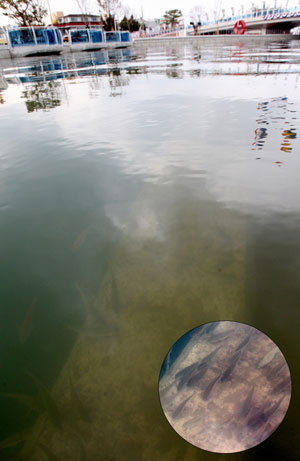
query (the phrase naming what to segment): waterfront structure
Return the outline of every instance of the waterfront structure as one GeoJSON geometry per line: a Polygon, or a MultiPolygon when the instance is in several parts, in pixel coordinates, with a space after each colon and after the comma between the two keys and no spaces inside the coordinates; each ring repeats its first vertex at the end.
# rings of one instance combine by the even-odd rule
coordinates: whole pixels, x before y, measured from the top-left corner
{"type": "MultiPolygon", "coordinates": [[[[244,21],[246,26],[245,34],[263,35],[276,33],[279,34],[287,34],[294,28],[300,25],[300,5],[299,7],[285,8],[266,8],[264,9],[254,8],[250,11],[240,14],[227,17],[217,18],[213,21],[203,21],[198,33],[199,35],[214,34],[231,34],[235,33],[235,27],[240,21],[244,21]]],[[[193,33],[190,28],[190,33],[193,33]]]]}
{"type": "Polygon", "coordinates": [[[9,27],[4,29],[7,44],[0,45],[0,58],[4,58],[24,56],[55,54],[66,52],[93,50],[104,48],[123,48],[131,45],[130,33],[126,31],[103,32],[100,28],[96,29],[85,28],[83,29],[70,29],[68,32],[68,41],[63,44],[61,32],[57,27],[34,27],[9,27]]]}
{"type": "Polygon", "coordinates": [[[61,16],[57,18],[57,22],[55,25],[61,30],[63,34],[67,33],[69,30],[78,28],[81,29],[88,27],[91,28],[96,28],[98,29],[102,27],[101,17],[97,15],[85,14],[68,14],[70,15],[61,16]]]}
{"type": "Polygon", "coordinates": [[[130,33],[127,31],[120,31],[104,32],[100,29],[71,29],[68,33],[68,41],[64,43],[64,48],[67,50],[72,52],[81,51],[93,50],[105,48],[121,48],[126,47],[131,45],[130,37],[130,33]]]}
{"type": "MultiPolygon", "coordinates": [[[[62,37],[60,31],[54,27],[43,27],[39,26],[33,27],[10,27],[6,28],[7,45],[4,45],[10,56],[14,57],[23,56],[27,56],[43,54],[55,54],[60,53],[63,49],[62,37]]],[[[2,54],[0,47],[0,56],[2,54]]]]}

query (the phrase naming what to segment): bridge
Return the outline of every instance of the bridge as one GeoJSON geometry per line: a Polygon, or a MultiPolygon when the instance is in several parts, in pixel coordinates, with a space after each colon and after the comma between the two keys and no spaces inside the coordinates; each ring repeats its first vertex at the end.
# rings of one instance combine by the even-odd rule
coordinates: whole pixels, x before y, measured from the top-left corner
{"type": "MultiPolygon", "coordinates": [[[[203,22],[201,26],[195,28],[197,35],[216,34],[230,34],[234,33],[234,26],[239,21],[244,21],[246,25],[245,34],[255,34],[257,35],[275,33],[280,34],[290,33],[291,29],[300,26],[300,4],[298,7],[288,8],[254,9],[251,13],[239,15],[227,18],[221,18],[215,21],[203,22]]],[[[189,33],[194,34],[194,30],[189,29],[189,33]]]]}
{"type": "Polygon", "coordinates": [[[202,21],[201,26],[186,24],[186,27],[182,25],[171,29],[162,30],[158,33],[137,34],[137,37],[132,34],[133,38],[152,38],[184,36],[226,34],[234,34],[234,27],[237,22],[242,20],[246,23],[245,35],[285,34],[289,34],[292,28],[300,26],[300,5],[298,7],[286,8],[253,9],[251,13],[244,14],[226,18],[221,18],[214,21],[202,21]]]}

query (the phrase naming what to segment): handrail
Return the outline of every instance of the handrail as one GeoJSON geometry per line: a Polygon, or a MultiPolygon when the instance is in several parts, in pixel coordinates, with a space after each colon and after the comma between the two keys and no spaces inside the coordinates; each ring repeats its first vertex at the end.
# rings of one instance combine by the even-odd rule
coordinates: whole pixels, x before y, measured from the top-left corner
{"type": "Polygon", "coordinates": [[[274,8],[257,9],[250,13],[246,13],[232,16],[230,16],[223,18],[218,18],[217,20],[207,21],[203,21],[201,25],[203,26],[206,25],[216,25],[220,23],[231,21],[236,21],[236,20],[253,18],[255,19],[259,17],[267,16],[272,14],[296,12],[300,11],[300,6],[293,6],[295,7],[286,8],[282,8],[278,7],[274,8]],[[256,14],[258,13],[262,13],[260,15],[256,14]]]}

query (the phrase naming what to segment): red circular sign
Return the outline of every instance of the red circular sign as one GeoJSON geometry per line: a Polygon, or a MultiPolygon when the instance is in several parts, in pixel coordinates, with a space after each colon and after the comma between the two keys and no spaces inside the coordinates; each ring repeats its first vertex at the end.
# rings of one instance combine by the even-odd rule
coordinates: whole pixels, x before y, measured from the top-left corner
{"type": "Polygon", "coordinates": [[[234,33],[237,34],[244,34],[246,28],[246,24],[245,21],[241,20],[240,20],[236,22],[234,26],[234,33]]]}

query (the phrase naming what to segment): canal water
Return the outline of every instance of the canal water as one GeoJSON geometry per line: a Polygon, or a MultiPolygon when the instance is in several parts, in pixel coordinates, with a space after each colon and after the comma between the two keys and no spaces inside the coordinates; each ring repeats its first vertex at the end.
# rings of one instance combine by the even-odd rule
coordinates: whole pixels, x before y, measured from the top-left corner
{"type": "Polygon", "coordinates": [[[1,249],[0,356],[0,437],[1,459],[139,461],[224,460],[225,456],[202,451],[184,441],[169,425],[159,404],[158,383],[161,366],[169,349],[185,332],[208,321],[231,320],[247,323],[264,332],[279,346],[289,364],[293,387],[290,408],[281,426],[268,440],[251,450],[231,455],[232,460],[281,459],[296,460],[300,458],[298,420],[299,407],[300,287],[300,139],[300,45],[297,41],[265,42],[231,42],[219,39],[179,43],[133,45],[132,49],[2,61],[0,124],[1,142],[0,202],[1,249]]]}

